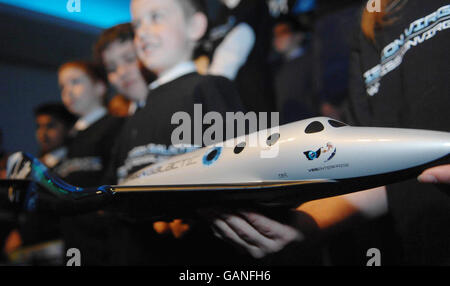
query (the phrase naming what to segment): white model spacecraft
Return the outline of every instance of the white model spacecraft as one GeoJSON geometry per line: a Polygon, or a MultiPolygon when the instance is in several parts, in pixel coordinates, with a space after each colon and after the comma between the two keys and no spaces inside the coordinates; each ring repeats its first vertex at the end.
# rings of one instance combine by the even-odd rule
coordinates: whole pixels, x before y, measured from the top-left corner
{"type": "Polygon", "coordinates": [[[11,157],[8,169],[9,179],[2,184],[8,187],[9,200],[24,203],[28,208],[47,209],[60,213],[73,213],[97,209],[112,201],[119,205],[121,201],[133,206],[131,211],[156,215],[170,213],[176,215],[190,209],[219,205],[238,206],[249,206],[254,205],[294,207],[306,201],[363,190],[404,180],[415,177],[428,167],[448,159],[450,152],[450,133],[424,130],[389,128],[353,127],[327,117],[318,117],[292,123],[229,140],[219,144],[198,149],[192,152],[176,156],[163,162],[151,165],[135,173],[117,186],[102,186],[96,189],[84,189],[69,185],[50,173],[40,162],[25,153],[18,153],[11,157]],[[32,181],[35,188],[22,187],[32,181]],[[252,138],[265,138],[252,143],[252,138]]]}

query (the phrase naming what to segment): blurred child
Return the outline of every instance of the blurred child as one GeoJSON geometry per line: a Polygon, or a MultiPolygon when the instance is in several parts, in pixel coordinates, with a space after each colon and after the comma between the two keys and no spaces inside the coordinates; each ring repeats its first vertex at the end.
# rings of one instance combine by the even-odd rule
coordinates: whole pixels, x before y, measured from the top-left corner
{"type": "MultiPolygon", "coordinates": [[[[59,223],[58,219],[53,216],[43,214],[25,213],[20,216],[18,224],[14,230],[9,234],[5,244],[5,251],[9,256],[9,263],[15,264],[19,263],[25,265],[61,265],[63,256],[62,251],[62,243],[60,239],[59,223]]],[[[68,134],[76,119],[61,103],[45,103],[37,107],[34,111],[36,126],[36,137],[40,150],[38,156],[41,161],[52,170],[65,159],[67,152],[68,134]]]]}
{"type": "Polygon", "coordinates": [[[108,29],[103,32],[94,47],[94,56],[97,61],[103,65],[106,71],[108,80],[118,93],[130,101],[128,114],[132,115],[138,107],[142,107],[145,103],[148,92],[148,84],[155,79],[155,75],[142,66],[138,59],[133,41],[134,37],[134,32],[131,23],[125,23],[114,26],[108,29]]]}
{"type": "MultiPolygon", "coordinates": [[[[242,109],[240,100],[233,84],[224,77],[216,76],[202,76],[197,73],[195,65],[192,61],[193,52],[197,42],[205,33],[207,26],[207,19],[201,8],[201,1],[180,1],[176,0],[166,1],[157,0],[147,1],[137,0],[132,2],[131,6],[135,31],[135,42],[138,56],[146,68],[153,71],[158,78],[150,84],[150,90],[147,102],[151,103],[129,121],[123,131],[128,133],[135,129],[133,136],[121,136],[121,140],[127,148],[119,155],[123,156],[118,172],[119,179],[124,179],[127,175],[144,166],[163,160],[169,156],[185,152],[191,149],[172,147],[171,137],[172,132],[176,127],[171,122],[172,116],[175,112],[184,111],[194,116],[194,104],[198,103],[203,105],[203,113],[210,111],[216,111],[225,114],[226,111],[236,111],[242,109]],[[148,148],[148,154],[144,154],[146,161],[140,153],[139,163],[133,161],[136,155],[131,150],[136,147],[152,143],[165,145],[167,150],[159,154],[152,148],[148,148]]],[[[193,145],[197,142],[190,141],[184,143],[193,145]]]]}
{"type": "MultiPolygon", "coordinates": [[[[117,136],[117,131],[122,127],[122,119],[113,117],[107,114],[107,110],[104,106],[104,98],[107,90],[106,79],[102,69],[90,62],[77,61],[64,64],[59,68],[58,79],[61,90],[62,101],[69,111],[80,117],[71,132],[71,141],[68,147],[67,157],[61,165],[56,168],[57,173],[69,183],[83,187],[97,187],[102,184],[101,179],[110,160],[112,147],[117,136]]],[[[67,217],[61,220],[61,226],[66,248],[78,248],[81,253],[81,265],[105,265],[109,263],[109,256],[111,252],[107,243],[111,226],[111,219],[107,213],[98,212],[85,215],[67,217]]]]}
{"type": "Polygon", "coordinates": [[[91,63],[79,61],[66,63],[60,67],[58,74],[61,91],[62,101],[69,111],[80,117],[71,131],[72,140],[68,148],[68,154],[67,159],[61,166],[57,168],[57,172],[66,180],[70,183],[76,184],[83,187],[98,186],[99,180],[110,158],[110,152],[117,132],[120,128],[122,120],[108,115],[107,110],[104,105],[104,99],[107,89],[106,81],[101,68],[91,63]]]}
{"type": "MultiPolygon", "coordinates": [[[[230,111],[234,112],[242,109],[239,97],[232,83],[225,78],[217,76],[203,76],[197,73],[195,65],[192,61],[192,55],[197,43],[203,36],[207,27],[207,20],[200,0],[133,0],[131,6],[137,53],[144,66],[155,73],[157,78],[150,86],[150,90],[145,107],[136,113],[127,121],[119,137],[117,155],[114,165],[119,181],[140,168],[192,150],[192,146],[202,144],[201,142],[185,141],[182,146],[172,143],[171,136],[173,131],[177,126],[172,123],[172,115],[177,112],[186,112],[194,119],[194,104],[202,104],[203,113],[210,111],[220,112],[225,118],[225,112],[230,111]]],[[[178,230],[188,229],[179,219],[171,223],[160,222],[155,224],[155,232],[169,235],[165,237],[158,237],[148,229],[148,224],[130,224],[130,242],[121,241],[122,249],[130,260],[123,262],[129,264],[177,264],[182,265],[186,263],[223,263],[221,252],[230,254],[229,250],[223,251],[222,243],[214,239],[209,229],[198,224],[190,226],[189,231],[179,240],[173,238],[171,233],[182,236],[178,230]],[[210,247],[211,251],[204,250],[210,247]]],[[[148,208],[148,201],[130,202],[129,209],[148,208]]]]}
{"type": "Polygon", "coordinates": [[[66,145],[68,142],[69,132],[73,126],[77,118],[71,113],[60,103],[49,103],[38,106],[34,111],[36,124],[36,138],[40,149],[38,157],[48,168],[53,168],[63,160],[67,154],[67,149],[66,145]]]}

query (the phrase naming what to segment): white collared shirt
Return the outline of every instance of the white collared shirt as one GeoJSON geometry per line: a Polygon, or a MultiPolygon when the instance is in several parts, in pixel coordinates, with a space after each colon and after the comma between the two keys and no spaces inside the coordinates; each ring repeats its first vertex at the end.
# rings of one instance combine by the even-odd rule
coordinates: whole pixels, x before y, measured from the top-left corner
{"type": "Polygon", "coordinates": [[[134,115],[139,108],[141,108],[145,107],[146,103],[146,100],[143,100],[139,101],[132,101],[129,106],[128,113],[129,117],[130,116],[134,115]]]}
{"type": "Polygon", "coordinates": [[[292,60],[297,58],[301,56],[303,56],[304,52],[305,52],[303,47],[299,47],[295,49],[289,53],[286,57],[287,60],[292,60]]]}
{"type": "Polygon", "coordinates": [[[77,131],[82,131],[86,129],[94,123],[100,119],[107,114],[107,111],[105,107],[101,107],[99,108],[98,108],[86,115],[77,120],[77,121],[74,126],[73,129],[77,131]]]}
{"type": "Polygon", "coordinates": [[[184,75],[197,71],[197,69],[193,61],[186,61],[188,62],[183,62],[177,65],[171,69],[162,74],[154,81],[149,85],[150,90],[156,89],[158,87],[174,80],[184,75]]]}
{"type": "Polygon", "coordinates": [[[132,115],[137,111],[138,107],[137,103],[134,101],[132,101],[129,106],[128,111],[128,115],[130,116],[132,115]]]}

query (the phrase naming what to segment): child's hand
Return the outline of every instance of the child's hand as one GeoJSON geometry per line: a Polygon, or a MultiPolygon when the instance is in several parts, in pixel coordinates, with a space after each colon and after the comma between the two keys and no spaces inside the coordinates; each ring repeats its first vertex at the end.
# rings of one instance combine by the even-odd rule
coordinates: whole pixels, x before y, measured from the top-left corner
{"type": "Polygon", "coordinates": [[[270,254],[279,252],[286,247],[290,243],[303,241],[304,235],[294,223],[292,225],[280,222],[255,212],[239,212],[230,214],[223,214],[219,217],[213,220],[213,229],[216,236],[230,242],[240,248],[245,250],[251,255],[256,258],[262,258],[270,254]]]}
{"type": "Polygon", "coordinates": [[[12,230],[6,239],[4,248],[4,252],[9,255],[10,254],[17,249],[22,245],[22,240],[20,235],[18,231],[16,230],[12,230]]]}
{"type": "Polygon", "coordinates": [[[161,221],[159,222],[155,222],[153,225],[154,230],[159,234],[163,235],[164,234],[170,234],[170,233],[176,238],[181,238],[190,228],[189,224],[185,223],[180,219],[176,219],[171,222],[165,222],[161,221]]]}
{"type": "Polygon", "coordinates": [[[443,165],[431,168],[426,170],[418,177],[418,181],[422,183],[435,183],[450,184],[450,164],[446,164],[448,165],[443,165]]]}

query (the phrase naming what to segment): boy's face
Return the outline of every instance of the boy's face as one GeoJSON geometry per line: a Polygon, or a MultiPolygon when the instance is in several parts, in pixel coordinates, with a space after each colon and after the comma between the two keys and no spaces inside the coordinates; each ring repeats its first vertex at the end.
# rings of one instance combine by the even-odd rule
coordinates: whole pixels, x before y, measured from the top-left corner
{"type": "Polygon", "coordinates": [[[112,43],[106,48],[102,54],[102,58],[108,75],[108,80],[114,87],[117,91],[132,101],[136,101],[144,99],[147,93],[147,86],[139,68],[139,64],[136,53],[135,47],[132,40],[128,40],[123,42],[119,41],[116,41],[112,43]]]}
{"type": "Polygon", "coordinates": [[[290,26],[284,23],[280,23],[275,26],[273,30],[273,45],[275,50],[279,53],[284,54],[289,53],[293,49],[299,46],[301,42],[302,38],[302,33],[297,32],[297,33],[293,32],[290,26]]]}
{"type": "Polygon", "coordinates": [[[52,116],[47,114],[41,114],[36,116],[36,136],[37,140],[42,152],[45,153],[52,151],[63,145],[64,141],[67,134],[67,129],[63,123],[52,116]]]}
{"type": "Polygon", "coordinates": [[[190,60],[196,39],[193,36],[191,19],[187,20],[181,6],[178,2],[179,0],[133,0],[131,6],[131,10],[135,32],[135,43],[138,56],[147,68],[159,75],[183,61],[190,60]]]}
{"type": "Polygon", "coordinates": [[[58,79],[61,90],[62,101],[68,110],[74,114],[81,116],[88,114],[91,111],[101,106],[102,98],[106,88],[102,82],[94,82],[81,68],[73,67],[67,67],[59,72],[58,79]]]}

